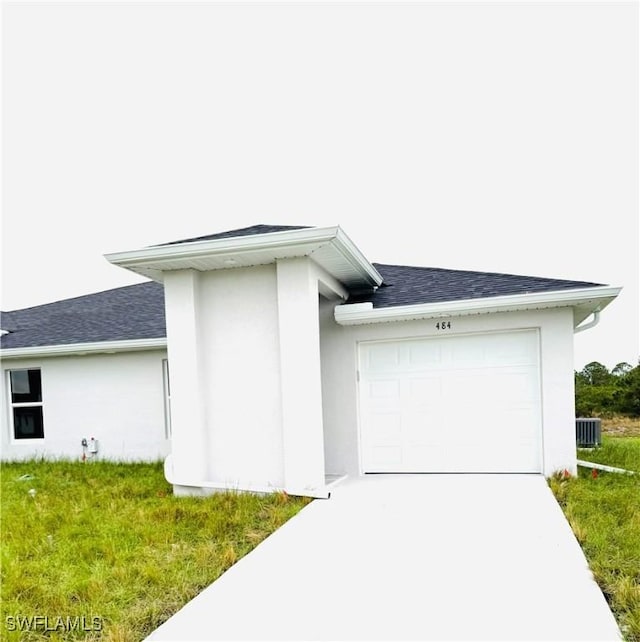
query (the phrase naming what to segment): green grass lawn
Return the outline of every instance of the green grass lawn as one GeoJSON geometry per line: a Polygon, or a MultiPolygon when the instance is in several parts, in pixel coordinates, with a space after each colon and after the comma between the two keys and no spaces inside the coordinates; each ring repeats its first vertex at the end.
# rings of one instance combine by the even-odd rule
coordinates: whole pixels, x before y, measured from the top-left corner
{"type": "Polygon", "coordinates": [[[603,439],[602,446],[592,449],[578,449],[578,458],[581,460],[596,463],[609,465],[640,473],[640,437],[611,437],[604,434],[603,439]]]}
{"type": "MultiPolygon", "coordinates": [[[[124,642],[141,640],[267,536],[310,501],[279,494],[261,497],[247,494],[221,494],[206,498],[174,498],[163,476],[161,464],[128,464],[57,462],[3,463],[1,470],[1,534],[0,640],[102,640],[124,642]],[[39,618],[31,621],[32,632],[19,631],[18,618],[39,618]]],[[[586,554],[595,577],[613,609],[627,641],[640,642],[640,476],[601,473],[594,478],[589,470],[582,469],[579,478],[549,480],[550,484],[586,554]]],[[[579,451],[579,458],[640,471],[640,438],[604,435],[602,449],[579,451]]]]}
{"type": "MultiPolygon", "coordinates": [[[[632,476],[598,471],[595,478],[591,470],[580,468],[578,478],[563,479],[559,477],[550,480],[550,484],[572,527],[574,532],[584,551],[595,578],[609,602],[626,639],[633,642],[640,642],[640,475],[632,476]]],[[[578,458],[596,463],[601,463],[636,471],[640,471],[640,437],[618,437],[603,435],[603,447],[593,450],[578,450],[578,458]]]]}
{"type": "Polygon", "coordinates": [[[1,605],[0,640],[105,640],[124,642],[141,640],[251,549],[301,509],[309,500],[278,494],[267,496],[227,493],[204,498],[174,498],[163,476],[162,464],[132,464],[56,462],[3,463],[1,471],[1,605]],[[19,631],[18,618],[41,617],[31,621],[32,632],[19,631]],[[76,630],[63,632],[62,626],[76,630]]]}

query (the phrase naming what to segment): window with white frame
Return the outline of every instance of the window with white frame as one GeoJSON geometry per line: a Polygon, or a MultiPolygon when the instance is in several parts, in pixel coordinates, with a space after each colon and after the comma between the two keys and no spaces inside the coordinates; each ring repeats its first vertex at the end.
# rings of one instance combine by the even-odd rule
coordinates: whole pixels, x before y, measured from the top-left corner
{"type": "Polygon", "coordinates": [[[41,373],[40,369],[9,370],[9,379],[11,410],[14,439],[44,439],[42,388],[41,373]]]}

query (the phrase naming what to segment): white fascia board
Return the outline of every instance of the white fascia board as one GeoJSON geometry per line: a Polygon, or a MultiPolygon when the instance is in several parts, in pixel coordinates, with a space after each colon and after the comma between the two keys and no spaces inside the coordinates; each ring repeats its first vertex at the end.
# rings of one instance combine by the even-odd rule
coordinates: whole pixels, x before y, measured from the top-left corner
{"type": "Polygon", "coordinates": [[[80,355],[102,353],[111,353],[149,350],[166,348],[167,342],[166,338],[154,338],[150,339],[141,339],[82,343],[24,347],[4,349],[0,350],[0,356],[1,360],[34,357],[46,357],[70,355],[80,355]]]}
{"type": "Polygon", "coordinates": [[[195,259],[213,256],[223,258],[250,252],[264,251],[273,252],[273,259],[311,255],[320,246],[330,243],[353,268],[367,281],[373,285],[380,285],[382,277],[339,226],[319,228],[307,228],[262,234],[180,243],[171,245],[155,246],[139,250],[108,254],[104,257],[111,263],[148,276],[151,272],[162,272],[162,263],[169,261],[195,259]]]}
{"type": "Polygon", "coordinates": [[[524,310],[546,309],[550,308],[582,306],[589,305],[592,311],[601,310],[617,296],[622,288],[607,286],[537,293],[493,297],[380,308],[373,308],[372,303],[348,304],[336,306],[334,313],[335,321],[340,325],[352,325],[469,315],[524,310]]]}
{"type": "Polygon", "coordinates": [[[105,257],[109,262],[127,267],[142,263],[185,258],[195,258],[213,255],[221,255],[246,251],[266,250],[275,248],[292,246],[315,242],[320,243],[329,241],[336,236],[338,227],[328,227],[326,228],[307,228],[243,236],[180,243],[158,246],[153,246],[137,250],[106,254],[105,257]]]}
{"type": "Polygon", "coordinates": [[[336,237],[333,243],[334,247],[341,253],[343,257],[353,265],[355,269],[366,273],[374,286],[380,286],[384,279],[371,263],[367,259],[341,228],[337,227],[336,237]]]}

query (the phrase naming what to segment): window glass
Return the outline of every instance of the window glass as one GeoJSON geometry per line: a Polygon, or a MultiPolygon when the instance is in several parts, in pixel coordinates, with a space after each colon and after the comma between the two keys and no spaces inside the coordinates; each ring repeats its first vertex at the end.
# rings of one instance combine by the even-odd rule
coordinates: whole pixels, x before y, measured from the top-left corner
{"type": "Polygon", "coordinates": [[[31,407],[14,407],[13,411],[14,425],[14,434],[16,439],[35,439],[44,437],[43,422],[43,414],[41,406],[33,406],[31,407]]]}
{"type": "Polygon", "coordinates": [[[29,403],[42,402],[40,370],[17,370],[10,373],[11,381],[11,385],[12,403],[29,403]]]}
{"type": "Polygon", "coordinates": [[[40,369],[25,369],[9,371],[10,392],[12,406],[11,411],[13,422],[14,439],[44,439],[41,373],[40,369]]]}

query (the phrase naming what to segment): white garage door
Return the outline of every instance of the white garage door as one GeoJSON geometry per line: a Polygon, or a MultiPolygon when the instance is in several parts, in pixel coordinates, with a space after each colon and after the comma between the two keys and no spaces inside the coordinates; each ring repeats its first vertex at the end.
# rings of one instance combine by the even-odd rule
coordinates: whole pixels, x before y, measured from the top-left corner
{"type": "Polygon", "coordinates": [[[360,413],[363,472],[540,472],[542,468],[538,333],[534,330],[440,338],[360,343],[360,413]]]}

